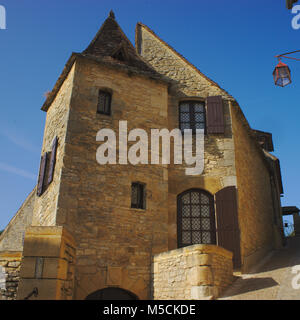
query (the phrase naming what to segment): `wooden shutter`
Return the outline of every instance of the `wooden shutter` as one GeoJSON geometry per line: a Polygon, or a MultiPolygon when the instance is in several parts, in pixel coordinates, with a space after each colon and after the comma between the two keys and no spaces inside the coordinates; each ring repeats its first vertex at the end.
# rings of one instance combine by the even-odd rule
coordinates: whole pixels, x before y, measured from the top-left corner
{"type": "Polygon", "coordinates": [[[47,159],[47,153],[44,153],[41,158],[39,174],[37,190],[37,195],[39,196],[43,193],[44,181],[46,169],[47,159]]]}
{"type": "Polygon", "coordinates": [[[217,228],[218,245],[228,250],[233,252],[233,264],[234,268],[240,268],[241,264],[240,247],[240,234],[238,222],[237,195],[235,186],[231,186],[223,189],[217,192],[215,196],[216,202],[217,228]]]}
{"type": "Polygon", "coordinates": [[[47,184],[49,185],[53,180],[54,171],[56,159],[56,155],[58,139],[59,138],[55,137],[52,144],[52,148],[50,161],[49,168],[48,179],[47,184]]]}
{"type": "Polygon", "coordinates": [[[212,96],[207,98],[207,117],[206,115],[207,121],[207,133],[213,133],[211,134],[218,133],[224,133],[225,128],[224,123],[223,105],[223,101],[221,96],[212,96]]]}

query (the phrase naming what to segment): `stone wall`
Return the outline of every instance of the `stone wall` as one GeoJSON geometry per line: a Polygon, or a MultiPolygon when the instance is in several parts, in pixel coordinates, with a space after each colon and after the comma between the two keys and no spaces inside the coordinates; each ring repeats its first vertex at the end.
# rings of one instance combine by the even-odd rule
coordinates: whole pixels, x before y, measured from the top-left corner
{"type": "Polygon", "coordinates": [[[21,252],[15,252],[9,251],[11,252],[1,252],[0,255],[0,300],[15,300],[16,298],[17,292],[20,276],[21,252]]]}
{"type": "MultiPolygon", "coordinates": [[[[73,66],[51,105],[47,112],[46,124],[45,125],[42,151],[41,155],[45,152],[51,152],[53,139],[56,137],[58,138],[58,143],[55,168],[53,180],[41,196],[36,198],[34,209],[33,221],[32,225],[39,226],[53,226],[56,222],[56,211],[59,194],[61,172],[63,165],[64,157],[65,139],[66,135],[70,104],[72,93],[74,72],[75,70],[75,64],[73,66]]],[[[45,179],[47,181],[47,174],[45,179]]]]}
{"type": "Polygon", "coordinates": [[[169,130],[179,127],[179,117],[178,113],[180,101],[187,100],[205,101],[208,96],[222,95],[223,96],[225,132],[224,134],[209,134],[205,135],[204,149],[205,151],[204,157],[205,161],[204,166],[204,172],[199,176],[186,176],[185,171],[186,165],[168,165],[169,196],[168,204],[169,210],[169,249],[173,249],[177,248],[177,196],[184,191],[193,188],[201,188],[213,194],[225,187],[230,186],[236,186],[236,179],[234,149],[234,143],[232,135],[232,127],[230,109],[229,105],[233,98],[216,84],[204,75],[184,58],[156,35],[147,27],[138,23],[136,37],[136,47],[139,49],[139,53],[150,63],[153,68],[173,81],[173,85],[169,88],[168,115],[168,124],[169,130]]]}
{"type": "Polygon", "coordinates": [[[27,226],[31,225],[36,194],[36,187],[28,196],[18,211],[7,226],[4,231],[0,236],[0,255],[2,251],[22,251],[23,247],[23,244],[25,229],[27,226]]]}
{"type": "Polygon", "coordinates": [[[24,248],[20,273],[20,281],[17,296],[17,300],[22,300],[26,297],[36,288],[38,292],[37,296],[31,296],[29,300],[71,300],[74,296],[75,272],[76,248],[73,237],[62,227],[53,226],[51,227],[36,227],[28,227],[25,235],[24,248]]]}
{"type": "MultiPolygon", "coordinates": [[[[76,285],[75,299],[83,299],[92,292],[117,283],[122,288],[132,292],[142,299],[150,298],[151,258],[153,254],[168,250],[168,211],[167,207],[168,185],[165,166],[105,164],[101,166],[96,160],[96,152],[101,143],[96,141],[97,132],[104,128],[114,129],[118,138],[119,120],[128,120],[128,131],[137,128],[145,129],[149,137],[151,128],[167,128],[167,84],[137,75],[130,75],[123,71],[116,70],[84,58],[78,58],[76,64],[65,149],[56,214],[56,224],[65,226],[74,236],[77,246],[76,285]],[[146,209],[131,209],[131,184],[136,181],[146,183],[146,209]],[[112,116],[97,114],[98,93],[100,88],[112,90],[112,116]],[[118,270],[121,278],[113,281],[110,276],[112,270],[118,270]]],[[[134,143],[130,142],[128,148],[134,143]]]]}
{"type": "Polygon", "coordinates": [[[273,214],[274,216],[271,190],[270,173],[268,165],[263,152],[250,134],[250,129],[238,105],[234,104],[232,108],[233,130],[236,154],[235,152],[238,189],[238,204],[239,224],[241,232],[241,250],[243,270],[246,271],[264,256],[275,245],[273,230],[274,221],[273,214]]]}
{"type": "Polygon", "coordinates": [[[217,298],[226,287],[233,282],[232,253],[220,247],[213,245],[194,245],[191,246],[155,255],[153,261],[153,298],[157,300],[169,300],[173,299],[196,300],[217,298]]]}

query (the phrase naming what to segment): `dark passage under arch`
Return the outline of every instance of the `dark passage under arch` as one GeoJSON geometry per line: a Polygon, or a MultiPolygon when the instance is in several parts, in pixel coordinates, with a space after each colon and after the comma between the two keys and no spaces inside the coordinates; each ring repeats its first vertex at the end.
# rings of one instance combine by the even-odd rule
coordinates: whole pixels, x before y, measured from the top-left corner
{"type": "Polygon", "coordinates": [[[131,292],[124,289],[119,288],[115,287],[108,287],[110,288],[106,288],[99,290],[98,290],[88,295],[85,299],[86,300],[139,300],[137,296],[131,292]]]}

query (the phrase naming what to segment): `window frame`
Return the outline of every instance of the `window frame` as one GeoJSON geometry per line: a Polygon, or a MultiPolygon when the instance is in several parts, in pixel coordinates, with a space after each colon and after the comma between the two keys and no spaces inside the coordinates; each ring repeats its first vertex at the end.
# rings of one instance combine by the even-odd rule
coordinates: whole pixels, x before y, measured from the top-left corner
{"type": "Polygon", "coordinates": [[[111,116],[112,112],[112,106],[111,108],[112,102],[112,93],[108,90],[99,88],[101,89],[98,90],[97,105],[97,114],[105,115],[110,116],[111,116]],[[103,107],[103,111],[101,110],[100,105],[100,96],[101,94],[105,95],[105,99],[106,99],[108,98],[108,102],[105,100],[105,104],[103,107]],[[108,104],[108,110],[106,110],[106,104],[108,104]]]}
{"type": "Polygon", "coordinates": [[[196,123],[203,123],[204,125],[204,134],[208,133],[207,132],[206,113],[206,104],[204,101],[200,100],[181,100],[180,102],[179,100],[178,111],[178,117],[179,129],[180,129],[182,133],[184,133],[184,129],[182,129],[182,123],[188,123],[190,127],[190,128],[187,129],[192,129],[192,135],[196,134],[196,123]],[[203,107],[203,112],[199,112],[197,113],[202,113],[204,117],[204,121],[199,122],[195,120],[195,114],[198,112],[195,112],[195,104],[201,104],[203,107]],[[181,121],[181,114],[183,113],[187,113],[187,112],[182,112],[181,109],[182,104],[188,104],[189,106],[189,110],[188,112],[190,119],[189,122],[185,122],[181,121]]]}
{"type": "Polygon", "coordinates": [[[136,181],[131,183],[131,207],[132,209],[136,209],[145,210],[146,208],[146,184],[139,182],[136,181]],[[137,200],[135,204],[133,201],[133,197],[132,195],[133,191],[133,187],[137,187],[137,200]]]}
{"type": "Polygon", "coordinates": [[[216,245],[217,243],[217,230],[216,226],[215,205],[214,196],[208,192],[202,189],[194,188],[183,192],[177,196],[177,242],[178,248],[182,248],[188,246],[196,244],[203,244],[207,245],[211,244],[216,245]],[[192,211],[192,207],[197,205],[201,206],[208,205],[209,209],[210,229],[203,229],[201,225],[201,220],[208,217],[202,217],[201,212],[201,208],[200,211],[199,219],[200,223],[200,229],[193,229],[192,224],[193,219],[197,219],[197,217],[193,217],[191,213],[192,211]],[[185,205],[190,207],[190,215],[185,217],[186,219],[190,219],[190,229],[183,229],[183,206],[185,205]],[[200,201],[199,204],[195,203],[192,203],[191,198],[191,193],[195,192],[198,193],[200,197],[200,201]],[[198,232],[201,236],[201,243],[193,243],[192,234],[194,232],[198,232]],[[203,243],[202,238],[202,232],[210,232],[210,243],[203,243]],[[182,235],[183,235],[183,232],[190,232],[190,243],[184,243],[182,235]],[[188,194],[190,194],[190,202],[187,204],[183,204],[182,197],[188,194]],[[208,196],[209,204],[201,203],[201,194],[208,196]]]}

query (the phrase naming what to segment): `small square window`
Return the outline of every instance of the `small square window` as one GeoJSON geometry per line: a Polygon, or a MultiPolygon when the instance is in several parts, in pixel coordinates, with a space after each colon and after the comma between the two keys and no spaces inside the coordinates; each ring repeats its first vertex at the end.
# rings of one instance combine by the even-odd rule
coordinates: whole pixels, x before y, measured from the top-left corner
{"type": "Polygon", "coordinates": [[[203,102],[195,101],[185,101],[180,103],[179,108],[179,126],[183,134],[185,129],[191,129],[193,133],[196,133],[196,129],[204,129],[205,132],[206,130],[206,122],[205,105],[203,102]]]}
{"type": "Polygon", "coordinates": [[[105,91],[99,90],[98,100],[97,113],[108,115],[112,114],[111,113],[111,95],[109,92],[105,91]]]}
{"type": "Polygon", "coordinates": [[[146,208],[145,197],[145,185],[141,183],[135,182],[136,183],[132,183],[131,190],[131,207],[133,208],[144,209],[146,208]]]}

